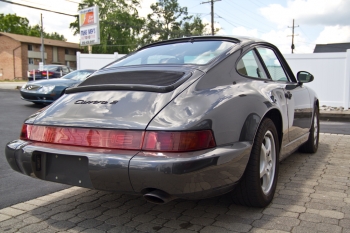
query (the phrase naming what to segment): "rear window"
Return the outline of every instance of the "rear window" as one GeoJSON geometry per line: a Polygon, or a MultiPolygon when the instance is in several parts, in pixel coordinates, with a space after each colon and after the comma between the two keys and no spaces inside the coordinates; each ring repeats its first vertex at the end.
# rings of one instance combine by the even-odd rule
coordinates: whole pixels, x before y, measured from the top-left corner
{"type": "Polygon", "coordinates": [[[107,67],[129,66],[136,65],[159,64],[194,64],[201,65],[206,64],[236,44],[234,42],[224,41],[194,41],[192,42],[184,42],[171,44],[161,45],[144,49],[137,52],[119,60],[112,64],[107,67]]]}
{"type": "Polygon", "coordinates": [[[43,68],[43,70],[58,71],[56,70],[60,67],[57,66],[49,65],[44,65],[43,68]]]}

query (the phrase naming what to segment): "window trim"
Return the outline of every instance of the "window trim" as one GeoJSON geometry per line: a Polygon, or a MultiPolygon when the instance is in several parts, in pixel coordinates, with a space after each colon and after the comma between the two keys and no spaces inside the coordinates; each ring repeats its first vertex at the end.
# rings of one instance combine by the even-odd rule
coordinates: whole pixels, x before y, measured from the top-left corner
{"type": "Polygon", "coordinates": [[[269,76],[267,72],[266,74],[265,65],[261,64],[261,61],[259,57],[261,55],[256,52],[258,51],[255,51],[255,47],[253,47],[249,49],[243,53],[242,54],[236,61],[235,65],[235,69],[238,74],[244,77],[249,78],[256,80],[267,81],[272,81],[270,76],[269,76]],[[255,52],[253,54],[253,55],[257,63],[258,67],[258,68],[262,68],[262,72],[264,72],[264,73],[267,78],[255,77],[250,76],[242,74],[238,71],[237,67],[238,63],[246,54],[250,52],[251,51],[255,52]]]}
{"type": "Polygon", "coordinates": [[[262,63],[266,73],[267,73],[270,80],[274,82],[289,83],[291,83],[292,82],[290,77],[288,73],[285,68],[285,66],[281,61],[280,57],[276,54],[275,50],[267,46],[255,46],[254,48],[256,51],[260,60],[262,63]],[[274,53],[280,64],[286,76],[287,80],[288,81],[281,81],[273,80],[271,75],[261,55],[258,50],[258,48],[262,48],[269,49],[274,53]]]}
{"type": "MultiPolygon", "coordinates": [[[[250,44],[246,47],[241,49],[242,53],[236,61],[235,66],[236,73],[243,77],[252,79],[257,80],[278,82],[283,83],[292,84],[296,84],[298,83],[293,73],[293,72],[283,56],[277,48],[270,44],[259,42],[260,43],[250,44]],[[270,79],[261,79],[243,75],[238,72],[237,68],[237,64],[240,59],[248,52],[257,48],[258,47],[262,47],[271,49],[275,54],[277,58],[281,64],[283,69],[286,74],[289,81],[275,81],[269,78],[270,79]],[[243,50],[247,49],[246,50],[246,51],[243,50]]],[[[270,77],[269,73],[265,74],[270,77]]],[[[264,69],[265,73],[267,72],[264,69]]],[[[263,65],[265,66],[264,62],[263,65]]]]}

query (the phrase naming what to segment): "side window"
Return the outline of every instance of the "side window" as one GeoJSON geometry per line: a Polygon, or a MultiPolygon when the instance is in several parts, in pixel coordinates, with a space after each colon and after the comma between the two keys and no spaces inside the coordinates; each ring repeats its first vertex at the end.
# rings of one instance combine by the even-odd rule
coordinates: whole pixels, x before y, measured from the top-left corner
{"type": "Polygon", "coordinates": [[[129,66],[134,65],[140,65],[141,63],[141,58],[137,58],[139,59],[132,60],[129,62],[124,65],[127,65],[129,66]]]}
{"type": "Polygon", "coordinates": [[[273,50],[266,48],[257,48],[257,49],[265,64],[267,68],[272,80],[277,81],[288,81],[287,75],[285,73],[282,66],[279,61],[273,50]]]}
{"type": "Polygon", "coordinates": [[[68,68],[64,66],[63,68],[62,66],[63,72],[68,73],[69,73],[69,72],[68,68]]]}
{"type": "Polygon", "coordinates": [[[237,69],[238,73],[239,73],[246,76],[257,78],[267,79],[267,77],[262,67],[258,61],[257,57],[254,51],[252,50],[251,50],[242,57],[239,61],[237,65],[237,69]]]}

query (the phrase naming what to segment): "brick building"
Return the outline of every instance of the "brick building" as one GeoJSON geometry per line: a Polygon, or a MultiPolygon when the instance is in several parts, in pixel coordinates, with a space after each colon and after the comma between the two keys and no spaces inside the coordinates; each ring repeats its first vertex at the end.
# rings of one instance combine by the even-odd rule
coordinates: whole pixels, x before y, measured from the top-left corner
{"type": "MultiPolygon", "coordinates": [[[[41,53],[40,49],[41,45],[41,38],[16,34],[0,32],[0,80],[26,79],[28,70],[38,69],[41,58],[41,53]]],[[[80,50],[79,44],[66,42],[58,40],[44,39],[45,54],[44,52],[45,60],[45,64],[57,64],[66,65],[76,70],[76,52],[80,50]]]]}

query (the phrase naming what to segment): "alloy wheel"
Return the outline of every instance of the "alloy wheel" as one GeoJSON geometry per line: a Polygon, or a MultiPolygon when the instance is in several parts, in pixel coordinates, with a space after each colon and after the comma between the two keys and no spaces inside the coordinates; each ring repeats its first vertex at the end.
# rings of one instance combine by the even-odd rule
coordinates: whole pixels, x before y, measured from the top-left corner
{"type": "Polygon", "coordinates": [[[273,135],[271,131],[267,131],[265,134],[263,142],[261,146],[260,159],[260,178],[262,191],[263,191],[266,196],[270,191],[272,187],[276,168],[276,152],[275,141],[273,135]]]}

